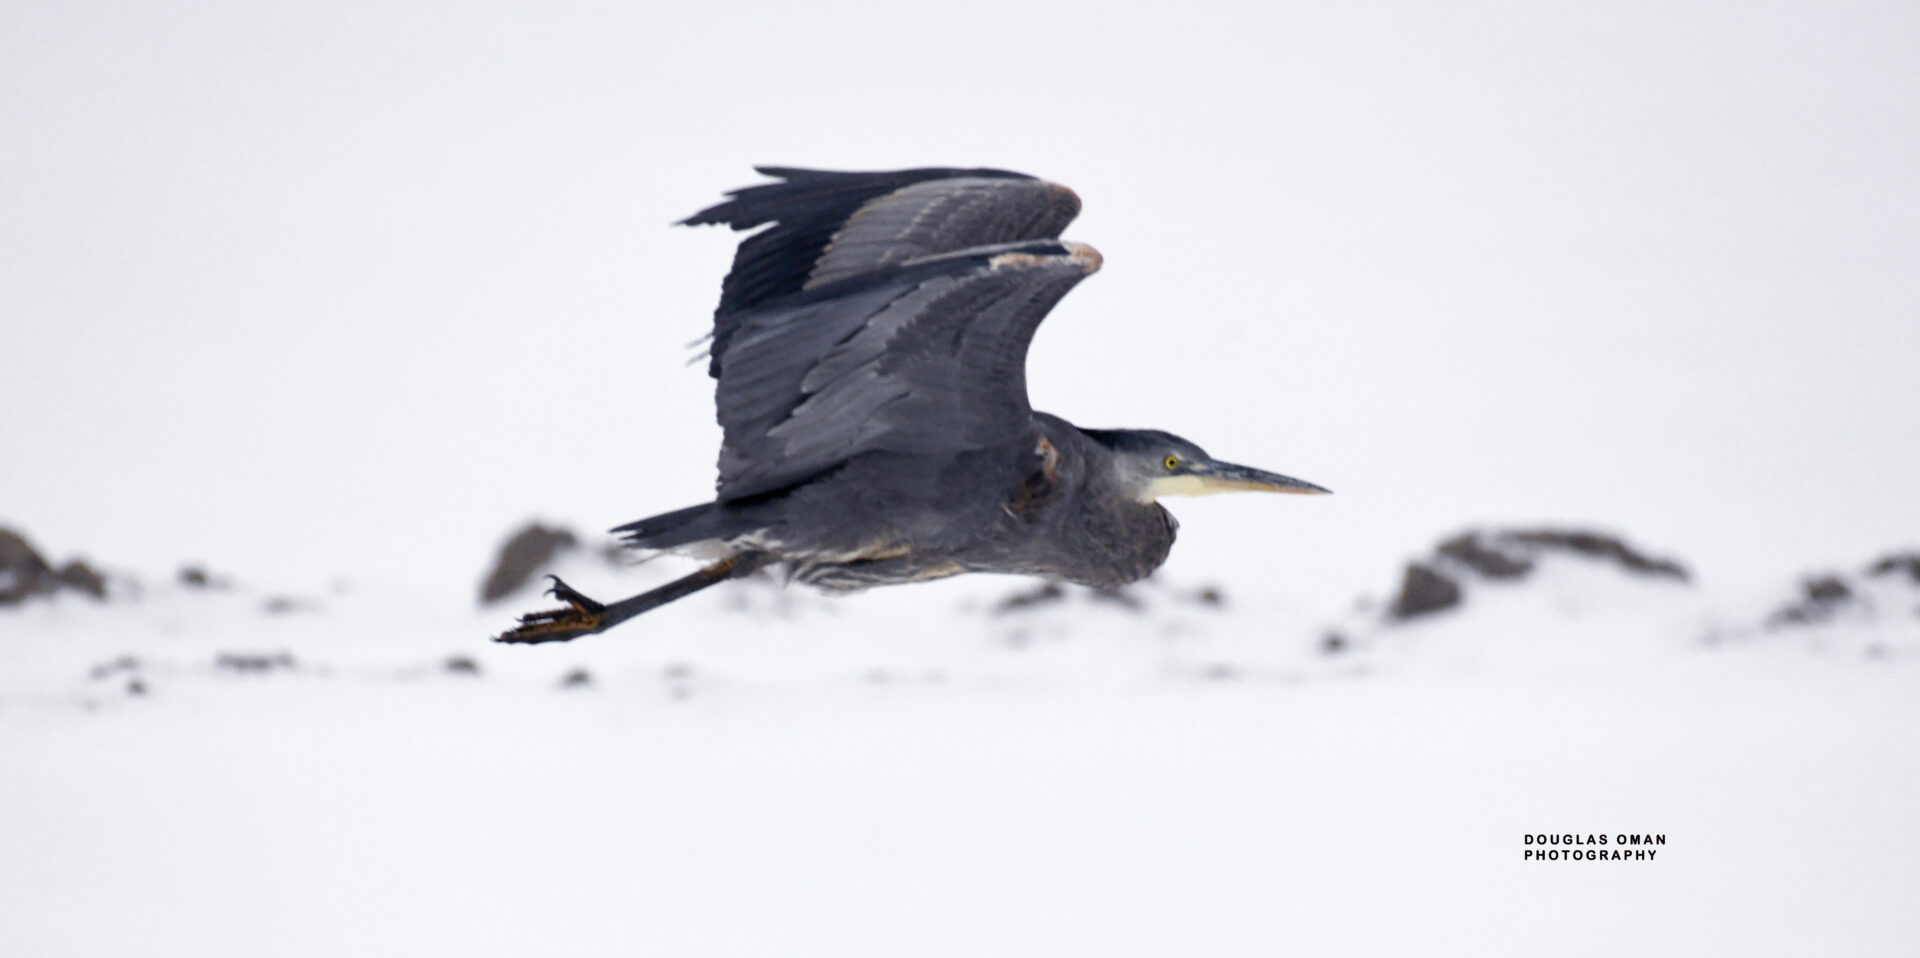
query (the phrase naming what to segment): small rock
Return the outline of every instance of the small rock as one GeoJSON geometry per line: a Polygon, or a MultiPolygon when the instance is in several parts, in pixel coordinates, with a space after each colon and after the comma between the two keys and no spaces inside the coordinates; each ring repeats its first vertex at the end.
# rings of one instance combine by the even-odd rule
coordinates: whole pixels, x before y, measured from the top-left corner
{"type": "Polygon", "coordinates": [[[33,546],[21,534],[0,526],[0,605],[19,603],[32,596],[52,592],[51,568],[33,546]]]}
{"type": "Polygon", "coordinates": [[[1804,625],[1827,621],[1833,617],[1840,608],[1854,602],[1854,591],[1838,576],[1828,574],[1809,577],[1802,584],[1802,599],[1777,610],[1765,621],[1770,628],[1788,625],[1804,625]]]}
{"type": "Polygon", "coordinates": [[[1874,578],[1904,572],[1911,581],[1920,585],[1920,553],[1892,553],[1874,562],[1868,569],[1868,574],[1874,578]]]}
{"type": "Polygon", "coordinates": [[[86,562],[79,560],[72,560],[60,568],[54,575],[55,579],[63,585],[85,593],[96,599],[104,599],[106,595],[106,583],[104,577],[90,567],[86,562]]]}
{"type": "Polygon", "coordinates": [[[442,664],[442,670],[448,674],[466,676],[478,676],[481,671],[479,664],[472,657],[461,655],[448,657],[442,664]]]}
{"type": "Polygon", "coordinates": [[[1408,564],[1399,593],[1390,611],[1392,617],[1402,621],[1444,610],[1458,604],[1462,596],[1462,590],[1454,580],[1427,564],[1414,562],[1408,564]]]}
{"type": "Polygon", "coordinates": [[[1065,591],[1058,583],[1047,582],[1034,589],[1014,593],[999,601],[993,610],[996,615],[1058,602],[1064,599],[1065,591]]]}
{"type": "Polygon", "coordinates": [[[23,535],[11,529],[0,527],[0,605],[18,604],[33,596],[50,595],[64,587],[83,592],[96,599],[104,599],[106,595],[105,579],[82,560],[71,560],[56,570],[23,535]]]}
{"type": "Polygon", "coordinates": [[[227,578],[210,573],[205,567],[195,564],[188,564],[181,567],[178,571],[176,577],[180,584],[188,588],[210,590],[224,590],[232,585],[227,578]]]}
{"type": "Polygon", "coordinates": [[[1803,585],[1807,599],[1815,603],[1828,604],[1844,601],[1852,597],[1853,592],[1842,580],[1835,576],[1824,576],[1810,579],[1803,585]]]}
{"type": "Polygon", "coordinates": [[[1090,597],[1095,601],[1117,605],[1132,612],[1139,612],[1145,608],[1145,604],[1134,591],[1126,587],[1101,587],[1090,590],[1090,597]]]}
{"type": "Polygon", "coordinates": [[[571,689],[588,688],[592,686],[593,680],[589,671],[584,668],[577,668],[567,673],[561,680],[560,685],[562,689],[571,689]]]}

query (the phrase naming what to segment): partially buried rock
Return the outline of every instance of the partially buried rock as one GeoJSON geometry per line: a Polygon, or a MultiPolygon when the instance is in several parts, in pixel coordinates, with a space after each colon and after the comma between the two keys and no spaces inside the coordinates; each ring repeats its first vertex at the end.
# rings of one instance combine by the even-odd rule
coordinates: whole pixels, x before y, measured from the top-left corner
{"type": "Polygon", "coordinates": [[[72,560],[55,570],[23,535],[11,529],[0,527],[0,605],[18,604],[36,595],[50,595],[64,588],[82,592],[96,599],[105,599],[106,583],[104,578],[82,560],[72,560]]]}
{"type": "Polygon", "coordinates": [[[106,583],[104,577],[82,560],[71,560],[56,572],[55,577],[62,585],[85,593],[96,599],[104,599],[106,595],[106,583]]]}
{"type": "Polygon", "coordinates": [[[1407,566],[1399,593],[1391,610],[1392,617],[1403,620],[1443,610],[1458,604],[1463,594],[1459,584],[1430,565],[1414,561],[1407,566]]]}
{"type": "Polygon", "coordinates": [[[1920,584],[1920,552],[1892,553],[1877,560],[1868,567],[1868,575],[1876,578],[1904,574],[1912,583],[1920,584]]]}
{"type": "Polygon", "coordinates": [[[482,603],[491,603],[514,593],[534,575],[561,554],[577,547],[578,543],[574,534],[566,528],[549,527],[533,521],[515,532],[502,546],[496,559],[481,588],[480,597],[482,603]]]}
{"type": "Polygon", "coordinates": [[[1854,598],[1854,592],[1840,577],[1833,575],[1820,575],[1806,578],[1802,584],[1802,596],[1796,601],[1774,612],[1766,621],[1770,627],[1809,624],[1830,620],[1842,608],[1850,604],[1854,598]]]}
{"type": "Polygon", "coordinates": [[[1147,608],[1138,583],[1122,586],[1093,588],[1063,585],[1057,582],[1047,581],[1036,586],[1011,593],[995,603],[992,612],[997,615],[1028,611],[1065,602],[1073,595],[1084,595],[1090,602],[1114,606],[1133,612],[1141,612],[1147,608]]]}
{"type": "Polygon", "coordinates": [[[1493,542],[1483,540],[1481,532],[1466,532],[1443,542],[1436,548],[1438,554],[1465,566],[1485,578],[1498,580],[1522,577],[1533,569],[1533,562],[1525,553],[1517,550],[1506,551],[1493,542]]]}
{"type": "Polygon", "coordinates": [[[1588,531],[1550,530],[1509,531],[1502,535],[1523,546],[1540,550],[1557,550],[1613,562],[1626,571],[1651,576],[1672,578],[1685,582],[1690,581],[1690,575],[1684,566],[1674,560],[1652,557],[1614,536],[1588,531]]]}
{"type": "Polygon", "coordinates": [[[1145,603],[1131,586],[1107,586],[1090,589],[1088,593],[1091,599],[1098,602],[1119,607],[1134,612],[1142,611],[1145,607],[1145,603]]]}
{"type": "Polygon", "coordinates": [[[1001,614],[1029,609],[1039,606],[1054,604],[1063,601],[1065,597],[1065,591],[1059,583],[1045,582],[1039,586],[1010,594],[995,604],[993,612],[1001,614]]]}
{"type": "Polygon", "coordinates": [[[467,676],[471,677],[480,675],[480,667],[477,661],[468,656],[456,655],[447,658],[442,664],[443,671],[452,675],[467,676]]]}
{"type": "Polygon", "coordinates": [[[1802,577],[1797,595],[1768,615],[1764,624],[1770,629],[1816,625],[1840,620],[1870,622],[1911,609],[1914,615],[1920,614],[1920,553],[1894,551],[1868,563],[1862,575],[1822,572],[1802,577]]]}
{"type": "Polygon", "coordinates": [[[231,584],[227,578],[210,573],[205,567],[195,564],[181,566],[177,573],[177,579],[184,586],[194,589],[221,590],[229,588],[231,584]]]}
{"type": "Polygon", "coordinates": [[[1610,563],[1631,574],[1689,582],[1687,569],[1675,560],[1652,556],[1615,536],[1587,530],[1551,529],[1513,529],[1505,530],[1471,530],[1442,541],[1431,557],[1408,564],[1398,595],[1390,609],[1389,618],[1403,621],[1450,608],[1463,601],[1465,584],[1477,578],[1486,581],[1519,581],[1534,571],[1540,559],[1555,552],[1610,563]]]}

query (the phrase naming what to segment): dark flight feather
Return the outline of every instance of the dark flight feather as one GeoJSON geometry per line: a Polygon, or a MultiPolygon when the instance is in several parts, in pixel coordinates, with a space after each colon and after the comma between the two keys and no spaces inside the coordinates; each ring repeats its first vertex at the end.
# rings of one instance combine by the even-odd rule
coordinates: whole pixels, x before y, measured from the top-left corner
{"type": "Polygon", "coordinates": [[[1005,170],[934,168],[872,173],[822,171],[783,167],[761,167],[757,170],[780,181],[734,190],[727,200],[681,221],[688,225],[725,224],[736,230],[769,227],[741,242],[723,286],[711,341],[709,373],[717,378],[742,313],[759,309],[806,290],[924,257],[1023,240],[1056,238],[1080,210],[1079,200],[1069,189],[1005,170]]]}
{"type": "Polygon", "coordinates": [[[1033,443],[1034,427],[1025,389],[1024,366],[1028,345],[1041,319],[1071,287],[1099,267],[1098,256],[1085,246],[1044,241],[1010,244],[937,257],[876,274],[857,276],[802,294],[789,303],[745,316],[722,359],[715,406],[725,433],[720,458],[719,499],[729,501],[759,495],[812,478],[862,453],[960,451],[1033,443]]]}

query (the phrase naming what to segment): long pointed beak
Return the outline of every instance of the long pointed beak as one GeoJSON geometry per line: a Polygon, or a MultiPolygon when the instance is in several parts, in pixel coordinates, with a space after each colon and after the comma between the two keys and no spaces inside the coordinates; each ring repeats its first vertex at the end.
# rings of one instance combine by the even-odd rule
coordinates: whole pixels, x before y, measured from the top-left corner
{"type": "Polygon", "coordinates": [[[1195,473],[1206,492],[1257,491],[1297,494],[1331,494],[1330,490],[1306,481],[1275,473],[1236,464],[1214,462],[1204,470],[1195,469],[1195,473]]]}

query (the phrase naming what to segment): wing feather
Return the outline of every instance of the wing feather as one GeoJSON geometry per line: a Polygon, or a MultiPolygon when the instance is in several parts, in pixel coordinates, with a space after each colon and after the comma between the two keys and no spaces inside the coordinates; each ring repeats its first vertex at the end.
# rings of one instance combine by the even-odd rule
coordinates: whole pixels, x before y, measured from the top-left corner
{"type": "Polygon", "coordinates": [[[722,360],[715,405],[725,433],[720,460],[720,499],[731,500],[767,493],[819,475],[862,453],[884,451],[908,453],[950,452],[1032,443],[1033,424],[1023,376],[1027,348],[1040,321],[1059,299],[1100,265],[1098,254],[1076,243],[1015,243],[906,263],[896,270],[822,289],[818,299],[743,317],[742,325],[722,360]]]}
{"type": "Polygon", "coordinates": [[[727,200],[681,221],[687,225],[724,224],[736,230],[769,227],[740,242],[716,311],[709,371],[717,379],[742,315],[804,292],[925,257],[1013,242],[1057,238],[1080,210],[1079,200],[1068,188],[1005,170],[937,168],[865,173],[762,167],[757,170],[779,181],[735,190],[727,200]]]}

